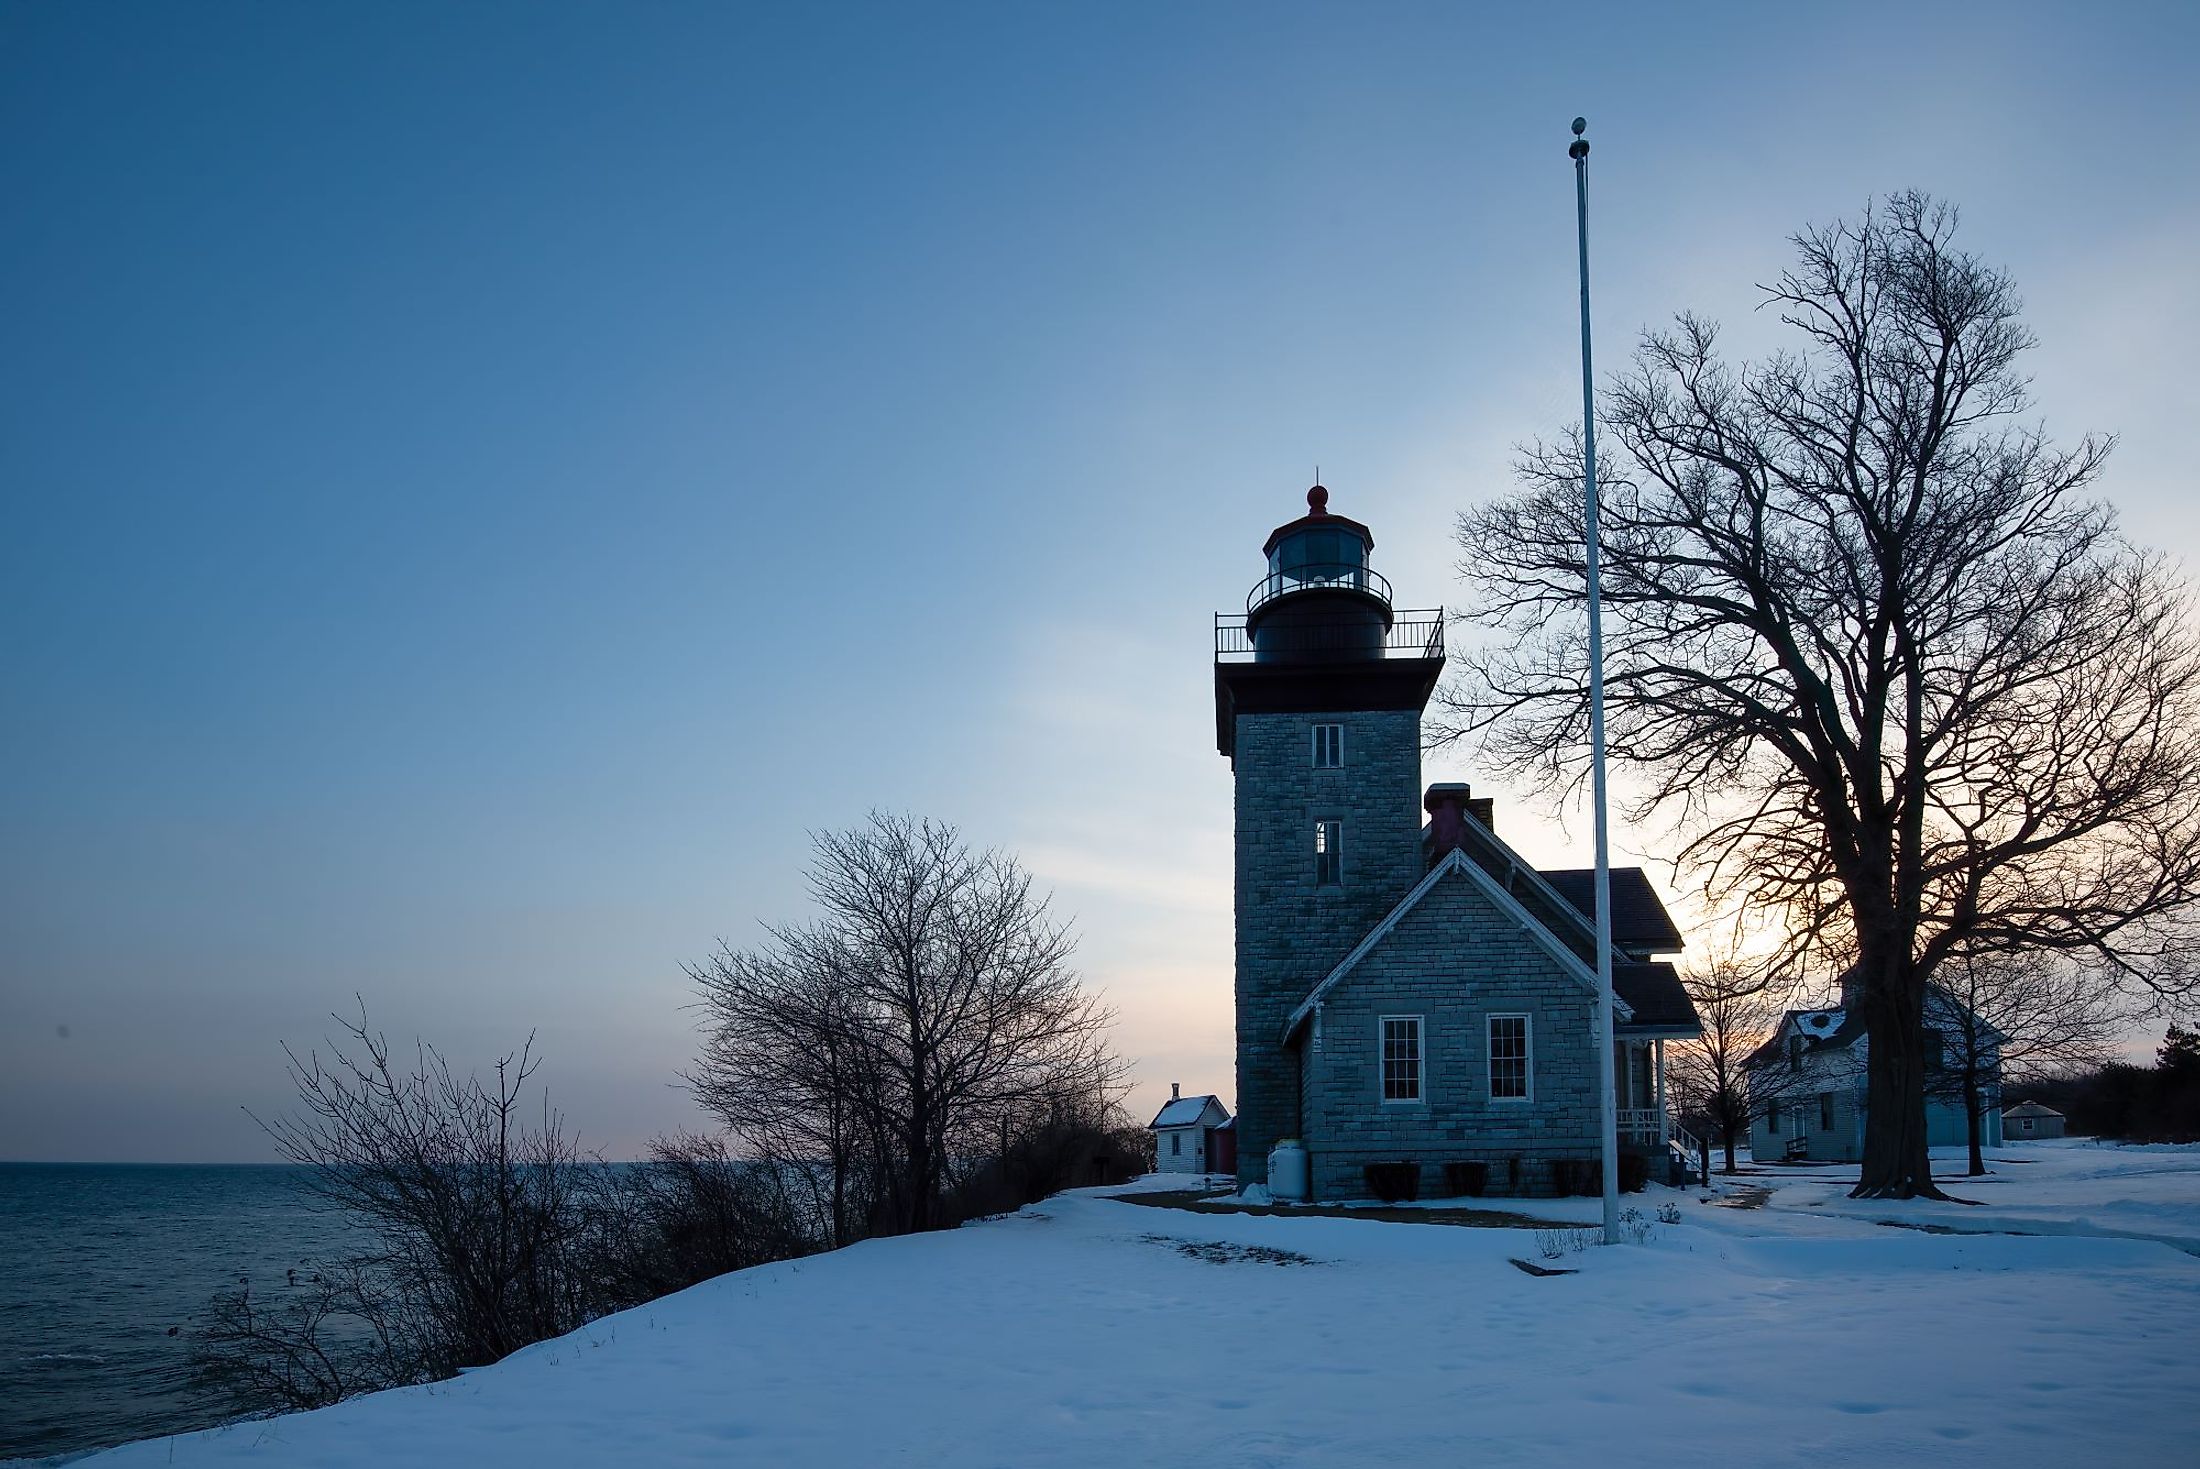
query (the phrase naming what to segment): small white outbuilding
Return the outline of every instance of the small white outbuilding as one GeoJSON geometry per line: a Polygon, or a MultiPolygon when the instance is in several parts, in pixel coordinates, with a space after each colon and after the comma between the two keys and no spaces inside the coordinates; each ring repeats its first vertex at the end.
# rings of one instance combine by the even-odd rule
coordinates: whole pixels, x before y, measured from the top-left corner
{"type": "Polygon", "coordinates": [[[2026,1101],[2005,1109],[2002,1114],[2004,1138],[2009,1142],[2065,1136],[2065,1117],[2060,1112],[2034,1101],[2026,1101]]]}
{"type": "Polygon", "coordinates": [[[1148,1127],[1156,1136],[1156,1171],[1202,1174],[1215,1170],[1212,1159],[1213,1131],[1230,1122],[1230,1111],[1212,1094],[1184,1097],[1178,1084],[1172,1082],[1171,1099],[1159,1111],[1148,1127]]]}

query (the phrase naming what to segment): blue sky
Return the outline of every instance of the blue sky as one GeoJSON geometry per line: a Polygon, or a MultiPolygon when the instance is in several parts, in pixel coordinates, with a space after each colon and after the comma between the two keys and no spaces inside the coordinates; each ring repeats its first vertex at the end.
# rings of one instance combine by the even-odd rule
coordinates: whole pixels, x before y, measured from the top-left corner
{"type": "MultiPolygon", "coordinates": [[[[0,941],[0,1158],[254,1159],[268,1151],[241,1108],[283,1105],[280,1041],[311,1042],[357,992],[392,1033],[423,1031],[469,1062],[538,1029],[554,1095],[592,1143],[619,1154],[691,1116],[672,1076],[692,1052],[681,962],[800,909],[806,831],[906,807],[1021,851],[1084,933],[1080,964],[1117,1004],[1142,1089],[1229,1090],[1229,770],[1213,749],[1208,618],[1238,603],[1319,462],[1338,511],[1369,521],[1403,602],[1457,602],[1452,512],[1505,489],[1511,447],[1577,411],[1568,118],[1591,117],[1600,359],[1684,306],[1722,317],[1744,349],[1774,340],[1748,289],[1781,267],[1786,232],[1909,185],[1958,201],[1970,245],[2016,272],[2042,343],[2032,367],[2049,429],[2123,435],[2106,487],[2136,537],[2193,561],[2188,350],[2200,333],[2194,12],[2187,7],[1003,7],[40,5],[0,5],[0,941]]],[[[1583,860],[1585,836],[1461,752],[1429,769],[1500,794],[1500,827],[1534,858],[1583,860]]]]}

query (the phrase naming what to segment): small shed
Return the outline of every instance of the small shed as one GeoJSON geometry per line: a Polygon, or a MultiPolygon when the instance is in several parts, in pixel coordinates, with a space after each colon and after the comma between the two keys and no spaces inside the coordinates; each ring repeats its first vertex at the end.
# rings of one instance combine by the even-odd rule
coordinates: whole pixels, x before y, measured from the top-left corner
{"type": "Polygon", "coordinates": [[[1215,1132],[1232,1122],[1230,1111],[1212,1094],[1184,1097],[1178,1084],[1172,1083],[1171,1098],[1159,1111],[1148,1127],[1155,1135],[1157,1172],[1200,1174],[1221,1171],[1215,1132]]]}
{"type": "Polygon", "coordinates": [[[2063,1138],[2065,1134],[2066,1121],[2063,1114],[2040,1103],[2025,1101],[2007,1108],[2002,1113],[2004,1139],[2009,1142],[2036,1139],[2063,1138]]]}

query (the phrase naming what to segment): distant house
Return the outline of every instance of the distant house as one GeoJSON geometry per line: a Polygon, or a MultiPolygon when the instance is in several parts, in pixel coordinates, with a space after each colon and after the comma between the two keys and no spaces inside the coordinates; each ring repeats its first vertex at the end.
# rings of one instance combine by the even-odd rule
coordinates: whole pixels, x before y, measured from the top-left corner
{"type": "MultiPolygon", "coordinates": [[[[1840,1005],[1787,1012],[1775,1034],[1743,1061],[1752,1110],[1751,1149],[1758,1161],[1857,1162],[1863,1157],[1868,1042],[1854,976],[1844,976],[1840,1005]]],[[[1944,988],[1932,984],[1924,1001],[1927,1054],[1927,1145],[1960,1146],[1968,1142],[1968,1124],[1959,1090],[1943,1078],[1951,1063],[1952,1036],[1980,1034],[1984,1081],[1983,1146],[2001,1146],[2004,1136],[2000,1107],[1999,1034],[1969,1015],[1944,988]]]]}
{"type": "Polygon", "coordinates": [[[1148,1128],[1155,1134],[1157,1172],[1202,1174],[1219,1170],[1219,1154],[1227,1145],[1216,1135],[1231,1126],[1230,1111],[1212,1094],[1184,1097],[1178,1084],[1172,1083],[1171,1098],[1158,1112],[1148,1128]]]}
{"type": "Polygon", "coordinates": [[[2026,1101],[2007,1108],[2001,1114],[2003,1135],[2008,1141],[2065,1137],[2066,1120],[2063,1114],[2042,1104],[2026,1101]]]}

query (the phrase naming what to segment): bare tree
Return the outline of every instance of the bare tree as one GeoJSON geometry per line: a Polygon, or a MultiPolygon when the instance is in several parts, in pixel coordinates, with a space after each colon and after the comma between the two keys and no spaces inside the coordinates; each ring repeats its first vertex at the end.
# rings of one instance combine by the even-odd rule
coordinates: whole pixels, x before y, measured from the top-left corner
{"type": "MultiPolygon", "coordinates": [[[[2089,955],[2103,981],[2164,996],[2190,992],[2200,873],[2200,668],[2187,593],[2158,557],[2131,548],[2106,505],[2086,498],[2111,446],[2091,436],[2064,450],[2018,419],[2029,405],[2017,361],[2030,342],[2009,277],[1954,247],[1954,211],[1908,192],[1851,221],[1799,233],[1798,263],[1763,292],[1802,345],[1756,364],[1729,366],[1708,323],[1691,316],[1644,338],[1631,367],[1602,398],[1602,542],[1609,750],[1641,782],[1637,818],[1669,817],[1707,889],[1787,921],[1797,962],[1856,954],[1869,1044],[1868,1118],[1859,1196],[1933,1195],[1924,1113],[1926,985],[1951,953],[2045,949],[2089,955]]],[[[1452,735],[1480,732],[1496,759],[1542,770],[1559,786],[1584,779],[1588,724],[1579,438],[1526,449],[1521,492],[1460,517],[1473,619],[1497,634],[1447,693],[1452,735]]]]}
{"type": "Polygon", "coordinates": [[[1761,1083],[1753,1099],[1748,1058],[1776,1034],[1784,1014],[1782,990],[1773,986],[1764,970],[1725,956],[1684,979],[1703,1029],[1696,1039],[1673,1043],[1669,1049],[1667,1079],[1682,1112],[1703,1118],[1723,1146],[1725,1172],[1737,1172],[1737,1146],[1748,1136],[1752,1122],[1783,1093],[1768,1080],[1761,1083]]]}
{"type": "Polygon", "coordinates": [[[687,968],[702,994],[706,1017],[703,1055],[687,1079],[700,1103],[720,1118],[752,1158],[764,1162],[808,1197],[809,1211],[833,1249],[863,1237],[883,1188],[881,1175],[888,1153],[877,1110],[863,1104],[883,1086],[839,960],[826,936],[815,930],[782,929],[773,948],[752,952],[721,951],[706,964],[687,968]]]}
{"type": "Polygon", "coordinates": [[[1120,1065],[1105,1046],[1111,1016],[1066,967],[1073,943],[1012,857],[968,849],[951,826],[875,812],[865,828],[814,835],[810,888],[822,914],[807,925],[775,925],[758,951],[722,951],[689,971],[701,993],[706,1043],[690,1083],[751,1151],[794,1167],[823,1162],[837,1239],[848,1238],[847,1191],[857,1181],[870,1191],[872,1226],[898,1233],[942,1225],[941,1202],[958,1169],[992,1155],[1000,1120],[1043,1111],[1050,1098],[1068,1094],[1108,1097],[1120,1091],[1120,1065]]]}
{"type": "Polygon", "coordinates": [[[1984,1117],[2009,1077],[2038,1079],[2095,1069],[2115,1057],[2115,1040],[2136,1017],[2128,1000],[2061,954],[2036,951],[1957,955],[1942,964],[1932,985],[1941,1004],[1928,1000],[1926,1020],[1941,1042],[1941,1066],[1928,1070],[1928,1093],[1961,1104],[1966,1114],[1969,1172],[1974,1177],[1987,1172],[1983,1152],[1984,1117]]]}

